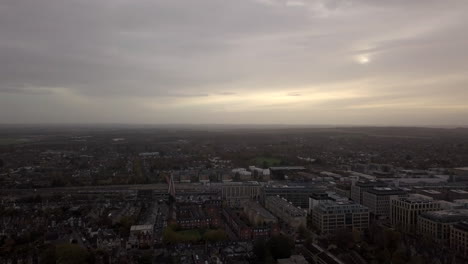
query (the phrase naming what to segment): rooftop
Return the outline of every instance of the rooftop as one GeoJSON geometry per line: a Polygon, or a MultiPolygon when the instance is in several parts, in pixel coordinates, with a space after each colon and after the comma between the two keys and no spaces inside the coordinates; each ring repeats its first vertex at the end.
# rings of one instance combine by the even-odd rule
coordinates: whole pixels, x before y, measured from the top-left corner
{"type": "Polygon", "coordinates": [[[270,167],[270,170],[274,170],[272,171],[279,170],[305,170],[306,168],[302,166],[283,166],[281,167],[270,167]]]}
{"type": "Polygon", "coordinates": [[[453,226],[454,229],[462,230],[463,231],[468,232],[468,222],[464,221],[461,222],[454,225],[453,226]]]}
{"type": "Polygon", "coordinates": [[[398,188],[384,187],[375,187],[371,189],[366,192],[371,193],[377,195],[403,195],[407,193],[403,190],[398,188]]]}
{"type": "Polygon", "coordinates": [[[276,220],[276,217],[263,207],[259,204],[257,202],[249,201],[245,206],[245,207],[253,210],[258,214],[267,219],[272,219],[276,220]]]}
{"type": "Polygon", "coordinates": [[[457,222],[465,220],[468,220],[468,209],[462,209],[458,210],[448,210],[436,211],[426,212],[421,214],[421,217],[424,218],[434,221],[444,223],[450,223],[457,222]]]}
{"type": "Polygon", "coordinates": [[[434,190],[423,190],[421,191],[427,193],[432,194],[441,194],[441,192],[434,190]]]}
{"type": "Polygon", "coordinates": [[[414,194],[407,197],[403,197],[399,198],[399,200],[404,202],[411,203],[432,203],[436,202],[435,200],[430,197],[422,195],[418,195],[414,194]]]}
{"type": "Polygon", "coordinates": [[[130,230],[133,231],[147,231],[151,230],[152,232],[153,228],[153,225],[133,225],[130,230]]]}
{"type": "Polygon", "coordinates": [[[463,190],[459,189],[455,189],[457,190],[449,190],[452,192],[462,194],[468,194],[468,191],[463,190]]]}
{"type": "Polygon", "coordinates": [[[278,196],[270,196],[266,198],[268,202],[269,201],[270,201],[278,206],[284,207],[282,208],[287,211],[289,215],[300,216],[304,216],[306,215],[305,211],[297,207],[296,207],[290,203],[285,199],[278,196]]]}
{"type": "Polygon", "coordinates": [[[387,184],[381,181],[374,180],[371,180],[367,181],[358,181],[356,184],[356,186],[361,187],[386,187],[387,185],[387,184]]]}

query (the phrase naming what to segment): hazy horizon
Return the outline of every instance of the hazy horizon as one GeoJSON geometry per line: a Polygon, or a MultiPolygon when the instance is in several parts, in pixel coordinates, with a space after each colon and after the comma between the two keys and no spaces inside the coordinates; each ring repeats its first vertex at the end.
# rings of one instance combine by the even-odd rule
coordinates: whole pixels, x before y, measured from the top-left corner
{"type": "Polygon", "coordinates": [[[20,0],[0,2],[0,124],[47,124],[218,125],[339,126],[468,127],[468,35],[464,33],[468,27],[468,2],[460,0],[437,1],[303,0],[176,1],[156,0],[107,0],[101,1],[20,0]]]}

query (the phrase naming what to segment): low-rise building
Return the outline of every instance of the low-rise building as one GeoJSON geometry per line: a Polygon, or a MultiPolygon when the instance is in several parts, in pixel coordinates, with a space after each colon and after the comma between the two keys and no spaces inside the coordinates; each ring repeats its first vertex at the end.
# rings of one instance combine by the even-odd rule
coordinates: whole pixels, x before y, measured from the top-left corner
{"type": "Polygon", "coordinates": [[[129,238],[127,242],[127,249],[134,248],[148,248],[152,246],[153,240],[153,234],[154,226],[152,225],[133,225],[130,229],[130,233],[129,238]]]}
{"type": "Polygon", "coordinates": [[[235,210],[228,208],[223,208],[223,216],[227,224],[231,229],[235,233],[239,240],[254,240],[260,238],[267,238],[278,233],[279,232],[279,228],[277,224],[273,223],[262,225],[254,226],[250,223],[243,220],[240,216],[235,210]]]}
{"type": "Polygon", "coordinates": [[[265,203],[265,207],[270,211],[276,216],[293,228],[297,228],[301,225],[305,227],[306,225],[306,219],[307,215],[304,210],[296,207],[290,203],[285,199],[278,196],[271,196],[266,198],[265,203]]]}

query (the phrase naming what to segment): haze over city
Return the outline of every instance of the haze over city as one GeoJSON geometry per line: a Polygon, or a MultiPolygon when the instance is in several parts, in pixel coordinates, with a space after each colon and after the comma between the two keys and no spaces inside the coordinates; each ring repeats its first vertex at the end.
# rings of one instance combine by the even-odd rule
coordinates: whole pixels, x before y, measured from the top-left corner
{"type": "Polygon", "coordinates": [[[0,123],[92,123],[167,124],[175,123],[206,124],[343,124],[351,125],[467,126],[468,68],[467,1],[457,0],[440,1],[302,0],[248,0],[228,1],[210,0],[188,1],[132,0],[80,1],[44,0],[0,1],[0,123]]]}

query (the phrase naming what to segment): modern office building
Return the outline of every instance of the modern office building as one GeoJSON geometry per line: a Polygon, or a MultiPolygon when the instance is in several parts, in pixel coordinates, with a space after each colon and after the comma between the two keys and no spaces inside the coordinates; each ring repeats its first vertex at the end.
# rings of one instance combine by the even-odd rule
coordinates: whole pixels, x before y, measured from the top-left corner
{"type": "Polygon", "coordinates": [[[333,192],[316,192],[318,193],[313,193],[309,198],[309,204],[308,213],[311,214],[314,207],[321,203],[329,201],[344,202],[349,200],[349,198],[341,196],[333,192]]]}
{"type": "Polygon", "coordinates": [[[418,232],[423,235],[427,236],[431,238],[435,241],[442,244],[448,244],[450,239],[451,226],[460,222],[464,221],[468,221],[468,209],[462,209],[458,210],[449,210],[435,211],[425,212],[419,215],[417,224],[418,228],[418,232]]]}
{"type": "Polygon", "coordinates": [[[271,196],[266,198],[265,203],[265,207],[277,217],[290,226],[294,228],[297,228],[302,225],[302,226],[306,227],[307,216],[306,212],[302,209],[296,207],[290,203],[285,199],[278,196],[271,196]]]}
{"type": "Polygon", "coordinates": [[[324,201],[312,209],[312,221],[315,227],[316,227],[323,233],[333,233],[341,229],[347,228],[361,230],[367,229],[369,226],[369,212],[368,208],[351,201],[324,201]]]}
{"type": "Polygon", "coordinates": [[[391,207],[390,218],[392,226],[398,227],[402,230],[406,232],[416,232],[417,226],[418,216],[422,213],[432,211],[436,211],[441,210],[440,204],[438,201],[434,200],[429,197],[420,195],[411,195],[407,197],[403,197],[391,200],[391,207]]]}
{"type": "Polygon", "coordinates": [[[322,185],[300,186],[286,186],[288,185],[274,186],[270,185],[264,187],[262,193],[262,201],[265,202],[266,197],[275,196],[279,196],[286,199],[287,201],[292,203],[294,206],[299,207],[304,209],[308,208],[309,204],[309,196],[315,193],[320,192],[324,192],[326,189],[326,187],[322,185]]]}
{"type": "Polygon", "coordinates": [[[468,222],[464,221],[453,225],[450,230],[450,248],[454,251],[458,253],[460,255],[466,258],[468,258],[468,222]]]}
{"type": "Polygon", "coordinates": [[[453,173],[452,180],[455,182],[463,181],[467,181],[468,179],[468,167],[458,167],[460,168],[455,168],[451,170],[452,175],[453,173]]]}
{"type": "Polygon", "coordinates": [[[334,188],[334,192],[338,195],[344,197],[351,198],[351,183],[338,183],[334,188]]]}
{"type": "Polygon", "coordinates": [[[351,188],[351,199],[357,203],[362,204],[363,204],[363,193],[371,189],[378,187],[387,187],[387,184],[383,182],[374,180],[369,180],[371,181],[359,181],[352,185],[351,188]]]}
{"type": "Polygon", "coordinates": [[[370,189],[363,193],[363,199],[362,204],[369,208],[370,213],[376,217],[380,217],[389,218],[390,216],[390,201],[397,198],[404,197],[408,195],[405,191],[397,188],[383,187],[377,187],[370,189]]]}

